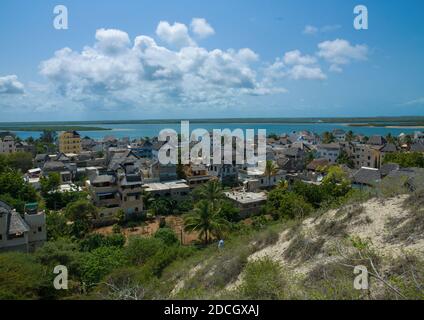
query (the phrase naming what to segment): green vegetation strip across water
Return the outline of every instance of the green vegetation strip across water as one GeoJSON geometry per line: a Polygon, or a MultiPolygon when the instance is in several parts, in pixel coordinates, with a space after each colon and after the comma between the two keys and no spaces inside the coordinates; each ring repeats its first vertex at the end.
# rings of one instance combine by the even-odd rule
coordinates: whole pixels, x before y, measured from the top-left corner
{"type": "Polygon", "coordinates": [[[48,131],[100,131],[113,130],[109,128],[96,127],[82,126],[46,126],[42,125],[44,126],[37,126],[25,127],[27,126],[20,127],[6,126],[0,127],[0,132],[1,130],[12,131],[25,131],[29,132],[48,131]]]}

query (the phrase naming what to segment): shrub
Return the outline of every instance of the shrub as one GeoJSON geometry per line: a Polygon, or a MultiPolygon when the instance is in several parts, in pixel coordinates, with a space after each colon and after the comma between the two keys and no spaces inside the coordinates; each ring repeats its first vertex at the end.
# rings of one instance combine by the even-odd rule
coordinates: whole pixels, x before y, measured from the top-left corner
{"type": "Polygon", "coordinates": [[[287,286],[287,281],[283,275],[281,266],[276,262],[268,258],[248,263],[243,274],[243,282],[238,289],[241,299],[254,300],[277,300],[281,299],[285,296],[284,291],[287,286]]]}
{"type": "Polygon", "coordinates": [[[0,255],[0,300],[11,299],[35,299],[42,298],[50,284],[45,277],[45,269],[41,264],[37,263],[35,258],[31,255],[20,253],[5,253],[0,255]]]}
{"type": "Polygon", "coordinates": [[[161,239],[153,238],[148,238],[132,237],[129,241],[128,245],[125,249],[125,253],[128,259],[132,264],[136,265],[140,265],[146,263],[149,258],[153,256],[158,252],[159,252],[164,245],[164,243],[161,239]]]}
{"type": "Polygon", "coordinates": [[[157,230],[154,236],[156,238],[162,240],[165,244],[169,246],[175,244],[179,243],[179,241],[175,233],[172,229],[168,228],[162,228],[157,230]]]}
{"type": "Polygon", "coordinates": [[[116,224],[114,224],[112,228],[112,232],[116,234],[120,234],[121,233],[121,229],[120,225],[116,224]]]}
{"type": "Polygon", "coordinates": [[[115,269],[122,267],[127,265],[127,260],[125,254],[121,248],[113,247],[100,247],[87,254],[82,263],[82,279],[85,284],[90,287],[100,282],[104,277],[115,269]]]}
{"type": "Polygon", "coordinates": [[[123,235],[119,234],[115,234],[108,236],[107,236],[100,234],[91,234],[84,239],[80,241],[80,249],[83,251],[91,251],[96,249],[100,247],[116,247],[121,248],[124,246],[125,242],[125,238],[123,235]]]}

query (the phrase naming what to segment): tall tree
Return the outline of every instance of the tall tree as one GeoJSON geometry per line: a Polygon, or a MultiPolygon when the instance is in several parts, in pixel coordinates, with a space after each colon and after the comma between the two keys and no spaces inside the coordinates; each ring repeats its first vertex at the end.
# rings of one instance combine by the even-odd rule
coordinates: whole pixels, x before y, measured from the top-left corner
{"type": "Polygon", "coordinates": [[[196,190],[195,195],[197,199],[201,200],[205,200],[209,202],[214,206],[216,206],[223,198],[223,191],[222,186],[219,182],[218,180],[212,180],[205,184],[204,184],[196,190]]]}
{"type": "Polygon", "coordinates": [[[271,177],[272,177],[276,176],[278,172],[278,168],[273,161],[269,160],[266,161],[265,169],[265,173],[264,173],[267,178],[268,186],[272,185],[271,184],[271,177]]]}
{"type": "Polygon", "coordinates": [[[355,136],[352,130],[349,130],[346,134],[346,138],[345,138],[347,142],[352,142],[354,140],[355,136]]]}
{"type": "Polygon", "coordinates": [[[90,202],[86,200],[79,200],[68,204],[65,210],[65,215],[67,219],[73,222],[72,227],[72,232],[75,236],[82,239],[91,228],[91,220],[97,218],[98,211],[96,207],[90,202]]]}
{"type": "Polygon", "coordinates": [[[204,244],[208,244],[210,241],[212,236],[219,237],[228,229],[228,221],[224,219],[220,213],[220,210],[214,207],[210,202],[206,200],[201,200],[196,206],[191,213],[187,214],[184,218],[184,230],[188,232],[199,232],[199,237],[204,240],[204,244]]]}

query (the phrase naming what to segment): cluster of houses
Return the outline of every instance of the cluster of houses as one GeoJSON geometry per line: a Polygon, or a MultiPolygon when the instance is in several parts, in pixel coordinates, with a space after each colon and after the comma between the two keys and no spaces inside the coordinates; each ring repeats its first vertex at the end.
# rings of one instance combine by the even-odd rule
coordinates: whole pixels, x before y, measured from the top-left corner
{"type": "MultiPolygon", "coordinates": [[[[82,188],[86,190],[92,203],[99,208],[99,215],[94,224],[101,225],[114,223],[117,211],[123,210],[127,218],[135,217],[145,212],[146,207],[143,201],[145,191],[157,198],[183,199],[195,188],[213,179],[217,179],[225,185],[233,187],[225,195],[240,211],[241,216],[245,217],[257,213],[265,202],[267,197],[265,190],[277,185],[281,180],[294,181],[299,180],[319,185],[323,179],[324,168],[337,163],[342,154],[350,160],[351,166],[343,166],[354,184],[361,187],[373,185],[385,176],[403,174],[405,170],[391,164],[382,164],[386,154],[402,150],[424,152],[424,134],[416,132],[411,145],[394,145],[381,136],[373,136],[366,139],[361,135],[349,140],[345,131],[337,129],[332,132],[333,139],[332,143],[322,143],[322,139],[319,135],[305,131],[269,137],[267,141],[267,160],[274,162],[275,170],[271,173],[267,173],[234,163],[217,165],[192,163],[180,167],[161,164],[158,159],[159,150],[165,144],[156,138],[131,140],[127,138],[117,139],[111,136],[106,137],[99,141],[86,137],[82,138],[76,131],[61,132],[58,138],[58,152],[54,154],[37,154],[34,158],[34,168],[25,173],[25,180],[39,190],[41,177],[56,172],[60,177],[60,187],[56,192],[65,192],[82,188]]],[[[4,203],[0,203],[1,234],[0,239],[0,249],[5,246],[5,239],[11,239],[10,245],[30,250],[45,238],[44,213],[30,210],[22,217],[4,203]]],[[[16,152],[18,148],[12,135],[2,135],[0,152],[16,152]]],[[[414,176],[408,171],[404,174],[414,176]]]]}

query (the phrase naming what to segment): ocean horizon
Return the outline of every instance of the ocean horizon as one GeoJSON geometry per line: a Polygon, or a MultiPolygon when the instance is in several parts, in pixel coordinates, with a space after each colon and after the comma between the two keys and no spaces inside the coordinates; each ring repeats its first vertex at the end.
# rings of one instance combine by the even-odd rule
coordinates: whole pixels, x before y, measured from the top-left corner
{"type": "MultiPolygon", "coordinates": [[[[402,133],[411,134],[424,128],[420,125],[410,124],[422,121],[423,117],[411,117],[374,117],[352,118],[253,118],[203,119],[187,119],[190,123],[190,131],[200,127],[210,131],[217,129],[228,129],[232,130],[239,129],[245,130],[250,129],[258,130],[265,129],[268,134],[288,134],[294,131],[310,131],[318,134],[336,129],[351,130],[356,134],[373,135],[398,135],[402,133]],[[369,123],[378,126],[367,125],[369,123]]],[[[166,129],[180,130],[180,119],[161,119],[157,120],[105,120],[83,121],[13,122],[4,122],[0,124],[0,131],[11,131],[23,140],[31,136],[36,138],[40,136],[43,129],[53,126],[58,130],[63,126],[64,131],[70,126],[82,128],[86,127],[91,130],[77,130],[83,137],[87,136],[94,139],[102,139],[107,136],[113,136],[117,138],[127,137],[131,139],[158,136],[161,130],[166,129]]]]}

